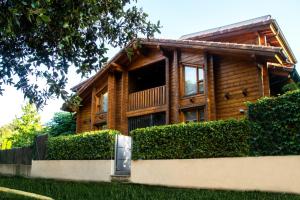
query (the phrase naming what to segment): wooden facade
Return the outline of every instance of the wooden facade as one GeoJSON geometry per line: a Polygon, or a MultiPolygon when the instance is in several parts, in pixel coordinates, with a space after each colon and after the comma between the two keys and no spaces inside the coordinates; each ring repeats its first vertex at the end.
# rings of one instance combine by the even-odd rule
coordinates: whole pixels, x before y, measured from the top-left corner
{"type": "Polygon", "coordinates": [[[82,105],[77,114],[77,133],[81,132],[107,128],[120,130],[124,135],[134,128],[157,125],[192,121],[213,120],[244,117],[246,110],[245,102],[254,101],[263,96],[269,96],[277,91],[284,84],[290,81],[289,73],[293,72],[296,61],[283,36],[278,34],[274,36],[273,29],[280,30],[275,20],[264,17],[260,19],[256,19],[249,23],[243,23],[233,26],[223,27],[222,32],[214,31],[188,35],[178,40],[144,39],[138,41],[143,47],[135,48],[136,40],[127,45],[135,49],[135,54],[130,60],[124,51],[120,51],[110,62],[93,77],[73,88],[83,99],[82,105]],[[103,94],[108,94],[107,99],[103,94]]]}

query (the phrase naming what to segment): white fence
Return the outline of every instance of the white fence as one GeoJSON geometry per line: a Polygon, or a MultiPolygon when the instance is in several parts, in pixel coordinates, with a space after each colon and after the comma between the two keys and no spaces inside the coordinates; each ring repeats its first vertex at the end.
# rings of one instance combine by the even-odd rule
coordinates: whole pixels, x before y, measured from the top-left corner
{"type": "MultiPolygon", "coordinates": [[[[131,174],[130,181],[133,183],[170,186],[176,187],[191,188],[228,189],[229,190],[252,190],[267,191],[297,193],[300,194],[300,156],[271,156],[269,157],[252,157],[230,158],[191,159],[171,160],[144,160],[132,161],[131,166],[131,174]]],[[[48,161],[32,161],[31,171],[25,174],[31,177],[59,179],[82,181],[111,181],[111,176],[114,170],[114,160],[50,160],[48,161]]],[[[3,173],[4,168],[8,172],[12,173],[17,170],[9,170],[7,165],[4,167],[0,165],[0,173],[3,173]]]]}
{"type": "Polygon", "coordinates": [[[109,182],[111,179],[111,175],[113,172],[113,166],[114,160],[55,160],[47,161],[43,161],[32,161],[31,177],[39,178],[56,179],[66,180],[85,181],[100,181],[109,182]]]}
{"type": "Polygon", "coordinates": [[[223,189],[238,190],[253,190],[266,191],[300,193],[300,156],[278,156],[274,157],[253,157],[231,158],[192,159],[172,160],[144,160],[132,162],[132,168],[131,181],[135,183],[155,185],[173,186],[177,187],[198,188],[223,189]]]}

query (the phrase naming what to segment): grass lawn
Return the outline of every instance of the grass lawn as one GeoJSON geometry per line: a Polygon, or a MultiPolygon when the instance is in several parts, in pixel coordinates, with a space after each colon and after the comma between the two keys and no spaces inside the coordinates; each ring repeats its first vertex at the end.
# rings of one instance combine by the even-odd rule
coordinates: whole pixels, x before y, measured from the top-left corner
{"type": "MultiPolygon", "coordinates": [[[[283,194],[256,192],[238,192],[230,191],[208,190],[185,189],[140,185],[135,184],[109,183],[94,183],[72,182],[37,179],[30,179],[10,177],[0,177],[0,187],[4,187],[21,190],[47,196],[52,198],[61,200],[64,199],[81,200],[98,199],[126,199],[130,200],[145,199],[188,199],[211,199],[234,200],[252,200],[256,199],[263,200],[300,200],[300,195],[283,194]]],[[[0,199],[23,199],[8,194],[0,193],[0,199]]]]}

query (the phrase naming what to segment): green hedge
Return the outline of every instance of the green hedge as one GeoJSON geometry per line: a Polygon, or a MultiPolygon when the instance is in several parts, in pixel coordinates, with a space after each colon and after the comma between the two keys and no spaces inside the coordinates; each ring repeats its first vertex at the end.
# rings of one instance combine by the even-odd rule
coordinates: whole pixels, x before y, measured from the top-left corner
{"type": "Polygon", "coordinates": [[[170,125],[151,127],[133,130],[130,134],[133,140],[133,159],[180,159],[197,158],[220,157],[225,157],[244,156],[249,154],[249,147],[248,143],[250,132],[249,125],[246,120],[236,121],[238,120],[229,120],[227,121],[215,121],[200,123],[194,123],[170,125]]]}
{"type": "Polygon", "coordinates": [[[300,154],[300,90],[296,90],[277,97],[269,98],[264,98],[259,100],[255,103],[248,103],[249,110],[248,113],[248,117],[251,122],[252,132],[250,139],[251,151],[253,155],[291,155],[300,154]]]}
{"type": "Polygon", "coordinates": [[[110,130],[104,130],[102,131],[88,132],[80,134],[74,135],[62,136],[54,137],[50,137],[47,143],[47,156],[46,156],[48,160],[99,160],[112,159],[114,154],[114,147],[115,135],[120,133],[118,131],[110,130]]]}

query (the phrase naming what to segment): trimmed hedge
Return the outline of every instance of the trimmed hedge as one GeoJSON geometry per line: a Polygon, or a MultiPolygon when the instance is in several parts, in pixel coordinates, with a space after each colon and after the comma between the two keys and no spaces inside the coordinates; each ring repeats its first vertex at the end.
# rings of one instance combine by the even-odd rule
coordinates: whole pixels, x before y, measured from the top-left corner
{"type": "Polygon", "coordinates": [[[215,121],[200,123],[177,124],[144,128],[134,130],[130,132],[133,140],[133,154],[132,152],[133,159],[182,159],[197,158],[220,157],[225,157],[244,156],[249,155],[249,142],[248,142],[250,133],[249,124],[247,120],[231,120],[223,121],[215,121]]]}
{"type": "Polygon", "coordinates": [[[264,98],[259,100],[255,103],[248,103],[249,110],[248,113],[248,117],[251,122],[251,128],[252,128],[250,140],[251,151],[253,155],[293,155],[300,154],[300,90],[296,90],[277,97],[269,98],[264,98]]]}
{"type": "Polygon", "coordinates": [[[61,136],[55,137],[49,137],[47,144],[47,154],[46,159],[49,160],[99,160],[112,159],[114,155],[114,147],[115,135],[120,133],[118,131],[110,130],[104,130],[102,131],[88,132],[76,135],[61,136]]]}

